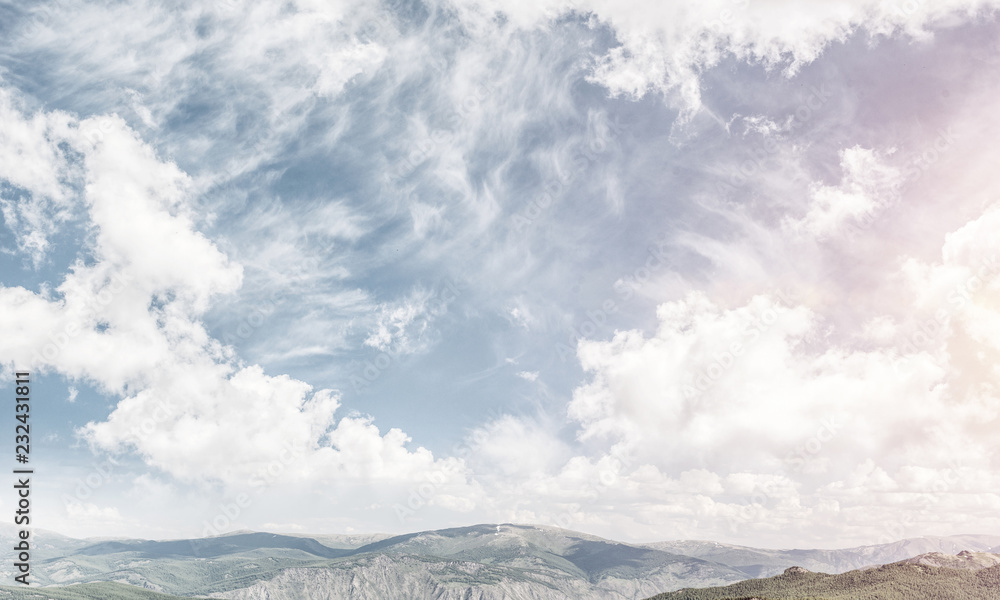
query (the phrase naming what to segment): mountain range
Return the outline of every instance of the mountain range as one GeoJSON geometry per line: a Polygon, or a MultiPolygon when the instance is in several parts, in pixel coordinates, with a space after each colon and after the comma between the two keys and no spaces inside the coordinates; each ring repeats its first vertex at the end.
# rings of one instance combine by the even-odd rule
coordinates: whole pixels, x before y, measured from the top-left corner
{"type": "MultiPolygon", "coordinates": [[[[762,549],[703,541],[679,541],[648,544],[628,544],[552,527],[506,524],[483,525],[397,535],[312,536],[243,532],[202,539],[156,541],[127,539],[79,540],[43,531],[36,532],[32,579],[45,587],[47,598],[165,598],[156,594],[253,600],[345,599],[536,600],[641,599],[686,588],[718,588],[753,578],[781,577],[789,567],[834,574],[919,557],[942,564],[914,563],[911,567],[954,570],[957,552],[970,551],[989,569],[990,553],[1000,551],[1000,536],[978,535],[915,538],[887,544],[835,550],[786,550],[762,549]]],[[[0,598],[26,598],[24,589],[1,587],[0,598]]],[[[13,581],[9,560],[0,566],[5,581],[13,581]]],[[[0,529],[0,544],[12,541],[13,530],[0,529]]]]}
{"type": "Polygon", "coordinates": [[[840,574],[814,573],[800,567],[791,567],[775,577],[746,580],[729,586],[698,589],[686,589],[657,595],[648,600],[725,600],[740,599],[799,600],[804,599],[851,600],[997,600],[1000,596],[1000,554],[963,552],[955,556],[934,552],[886,565],[855,570],[840,574]]]}

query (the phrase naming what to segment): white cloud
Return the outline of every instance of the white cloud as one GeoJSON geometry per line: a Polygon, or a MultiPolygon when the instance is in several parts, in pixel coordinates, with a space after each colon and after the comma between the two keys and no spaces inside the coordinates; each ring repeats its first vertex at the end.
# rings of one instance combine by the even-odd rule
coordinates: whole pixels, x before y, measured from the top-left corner
{"type": "Polygon", "coordinates": [[[510,477],[521,478],[536,478],[564,463],[570,456],[568,447],[552,435],[542,424],[525,419],[507,416],[495,420],[476,430],[470,435],[475,467],[486,478],[502,477],[494,482],[501,487],[510,477]]]}
{"type": "Polygon", "coordinates": [[[443,212],[443,207],[439,206],[433,206],[417,201],[412,201],[409,206],[410,215],[413,222],[413,230],[415,235],[421,238],[425,237],[441,226],[444,221],[442,216],[443,212]]]}
{"type": "Polygon", "coordinates": [[[461,292],[448,280],[437,291],[418,287],[413,289],[408,297],[396,302],[381,304],[376,315],[374,325],[364,341],[365,345],[384,351],[406,354],[418,353],[424,351],[433,343],[435,336],[432,325],[435,320],[447,313],[449,303],[455,300],[461,292]]]}
{"type": "Polygon", "coordinates": [[[505,312],[503,316],[512,324],[529,332],[533,326],[538,326],[538,319],[532,314],[532,305],[531,300],[523,295],[521,295],[512,299],[507,306],[504,307],[505,312]]]}
{"type": "Polygon", "coordinates": [[[90,503],[80,503],[78,504],[68,504],[67,509],[71,517],[80,518],[112,520],[120,519],[120,515],[118,509],[114,507],[106,507],[102,508],[90,503]]]}
{"type": "Polygon", "coordinates": [[[217,170],[200,183],[210,184],[216,179],[248,174],[296,137],[309,111],[320,100],[336,98],[347,87],[377,73],[398,36],[393,18],[374,5],[350,0],[339,2],[246,2],[182,3],[169,6],[150,0],[127,3],[62,1],[56,11],[40,6],[31,17],[19,21],[15,32],[21,52],[47,52],[73,58],[50,65],[54,79],[76,83],[82,71],[103,82],[115,82],[101,91],[124,113],[134,113],[136,123],[161,133],[160,142],[178,154],[194,152],[207,157],[204,165],[217,170]],[[176,138],[165,125],[177,109],[199,92],[192,82],[200,78],[212,79],[226,99],[224,109],[203,122],[203,126],[176,138]],[[361,39],[373,32],[378,33],[376,39],[361,39]],[[366,32],[359,30],[366,24],[376,24],[366,32]],[[98,41],[93,37],[94,31],[103,31],[98,41]],[[121,25],[109,30],[107,22],[121,25]]]}
{"type": "Polygon", "coordinates": [[[591,382],[577,389],[569,409],[569,416],[581,424],[581,439],[596,438],[622,442],[655,464],[677,468],[696,463],[727,470],[779,464],[827,419],[850,420],[849,435],[835,435],[825,451],[843,468],[872,454],[910,459],[920,454],[917,436],[954,412],[946,378],[947,356],[940,345],[905,352],[906,368],[901,368],[901,356],[890,349],[864,351],[835,345],[816,350],[811,343],[821,332],[819,317],[801,306],[782,307],[766,296],[757,296],[744,306],[724,311],[699,294],[659,306],[660,330],[648,339],[634,331],[618,333],[611,341],[581,341],[578,352],[583,367],[594,375],[591,382]],[[902,422],[896,407],[902,403],[912,407],[902,422]]]}
{"type": "Polygon", "coordinates": [[[28,116],[24,101],[5,87],[0,87],[0,119],[4,124],[0,137],[0,179],[17,189],[0,189],[0,209],[6,226],[14,236],[19,250],[29,256],[36,267],[44,260],[50,247],[50,239],[73,214],[74,194],[66,182],[79,175],[58,145],[59,140],[67,135],[71,117],[63,112],[37,112],[28,116]],[[19,190],[26,196],[19,198],[19,190]]]}
{"type": "MultiPolygon", "coordinates": [[[[96,117],[66,126],[61,139],[83,155],[84,205],[94,236],[88,263],[77,261],[53,292],[35,293],[20,287],[0,287],[0,325],[7,334],[0,343],[0,359],[7,370],[17,367],[54,371],[77,380],[95,382],[102,391],[122,398],[106,420],[88,423],[79,433],[96,449],[112,452],[133,449],[150,465],[186,481],[221,481],[235,486],[307,478],[320,481],[344,475],[359,478],[408,480],[443,464],[424,449],[407,450],[407,436],[395,428],[383,436],[366,418],[350,417],[335,421],[340,396],[331,390],[317,390],[286,375],[268,377],[259,366],[237,366],[220,343],[210,337],[199,320],[218,297],[238,291],[243,271],[193,226],[191,180],[172,163],[162,161],[120,118],[96,117]],[[98,125],[99,136],[85,135],[91,125],[98,125]],[[271,473],[277,459],[279,475],[271,473]]],[[[71,508],[106,520],[117,515],[109,510],[87,506],[71,508]]],[[[47,135],[38,128],[35,137],[47,135]]]]}
{"type": "Polygon", "coordinates": [[[897,327],[892,317],[881,315],[872,318],[862,326],[862,337],[877,343],[887,343],[894,339],[897,333],[897,327]]]}
{"type": "Polygon", "coordinates": [[[494,0],[458,0],[469,21],[488,20],[496,11],[505,14],[518,28],[546,27],[554,17],[574,12],[610,26],[621,44],[598,59],[591,80],[607,87],[612,94],[638,98],[650,91],[661,91],[676,99],[682,109],[689,114],[701,106],[700,74],[727,56],[762,63],[769,68],[781,68],[789,74],[816,60],[830,44],[845,41],[851,34],[866,33],[873,37],[903,34],[919,41],[932,37],[928,27],[942,22],[992,10],[997,3],[980,0],[917,1],[901,5],[875,0],[854,0],[836,3],[807,3],[784,0],[753,2],[745,0],[711,0],[694,4],[670,2],[636,4],[596,0],[548,0],[541,2],[498,2],[494,0]]]}
{"type": "Polygon", "coordinates": [[[117,528],[121,526],[122,522],[122,518],[117,507],[101,507],[91,503],[87,503],[80,502],[66,504],[66,512],[70,519],[75,519],[84,520],[95,523],[99,523],[103,526],[109,528],[117,528]]]}
{"type": "Polygon", "coordinates": [[[818,239],[824,239],[843,231],[847,227],[859,224],[862,220],[887,207],[897,199],[899,189],[904,182],[904,176],[898,169],[885,163],[884,159],[872,150],[856,146],[840,152],[840,163],[844,174],[839,186],[814,185],[811,191],[811,203],[807,214],[801,219],[786,219],[783,224],[793,231],[807,233],[818,239]]]}
{"type": "Polygon", "coordinates": [[[327,63],[321,70],[316,86],[318,93],[324,96],[333,97],[339,95],[350,81],[357,76],[364,73],[371,73],[377,70],[389,52],[385,48],[375,43],[357,43],[352,46],[326,55],[327,63]]]}
{"type": "Polygon", "coordinates": [[[698,292],[660,306],[655,335],[624,330],[609,340],[581,340],[577,354],[591,381],[577,388],[568,409],[581,441],[575,448],[560,442],[557,430],[526,419],[505,418],[478,432],[471,461],[478,478],[497,490],[483,506],[504,519],[535,521],[614,535],[709,538],[751,542],[765,537],[779,543],[820,542],[832,535],[846,543],[885,542],[926,532],[946,534],[978,522],[982,528],[1000,526],[992,511],[1000,502],[995,490],[996,420],[1000,418],[999,371],[987,368],[996,356],[990,323],[1000,312],[1000,264],[994,261],[999,210],[994,205],[944,238],[940,262],[899,261],[892,276],[894,314],[875,314],[845,335],[833,336],[823,314],[791,301],[759,296],[733,308],[720,307],[698,292]],[[950,319],[930,335],[922,329],[924,319],[945,306],[950,319]],[[521,449],[506,463],[494,456],[496,447],[521,449]],[[486,474],[501,471],[498,485],[486,474]]]}
{"type": "MultiPolygon", "coordinates": [[[[945,238],[939,264],[905,261],[897,271],[900,321],[890,315],[875,315],[852,335],[832,337],[820,314],[795,303],[783,305],[766,296],[753,297],[746,305],[725,309],[698,292],[658,307],[659,329],[650,337],[638,331],[617,332],[610,341],[582,340],[577,352],[592,381],[577,388],[568,409],[588,454],[543,460],[549,466],[507,464],[524,482],[499,502],[514,515],[600,531],[640,531],[668,523],[675,534],[733,539],[804,539],[826,526],[843,539],[880,543],[924,531],[947,533],[969,522],[1000,524],[989,512],[1000,500],[994,492],[996,439],[992,432],[1000,415],[1000,372],[986,367],[996,355],[991,324],[1000,312],[1000,263],[995,262],[998,209],[993,206],[945,238]],[[924,333],[921,319],[946,305],[950,324],[924,333]],[[864,348],[851,345],[861,338],[864,348]]],[[[506,447],[526,446],[541,457],[557,438],[523,422],[503,429],[524,441],[507,440],[506,447]]]]}

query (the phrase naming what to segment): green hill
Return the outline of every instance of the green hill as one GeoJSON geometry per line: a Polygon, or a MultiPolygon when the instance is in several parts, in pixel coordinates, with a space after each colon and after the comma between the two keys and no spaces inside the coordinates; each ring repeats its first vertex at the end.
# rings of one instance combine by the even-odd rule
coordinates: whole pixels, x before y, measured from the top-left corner
{"type": "Polygon", "coordinates": [[[810,572],[797,567],[790,568],[781,575],[764,579],[753,579],[722,587],[680,590],[657,595],[648,600],[921,600],[1000,600],[1000,565],[977,570],[947,568],[903,562],[873,568],[853,571],[835,575],[810,572]]]}

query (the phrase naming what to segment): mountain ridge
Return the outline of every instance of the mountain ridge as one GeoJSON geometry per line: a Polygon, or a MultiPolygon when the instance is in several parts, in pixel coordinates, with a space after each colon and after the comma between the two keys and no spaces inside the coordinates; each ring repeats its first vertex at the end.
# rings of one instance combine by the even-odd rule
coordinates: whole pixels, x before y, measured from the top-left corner
{"type": "Polygon", "coordinates": [[[890,557],[892,562],[915,557],[909,550],[927,548],[941,555],[922,558],[927,564],[986,559],[979,554],[1000,543],[1000,536],[970,534],[935,538],[914,538],[887,544],[836,550],[818,549],[775,550],[691,540],[642,544],[626,543],[554,527],[504,523],[484,524],[400,534],[360,534],[333,536],[240,531],[214,537],[185,540],[76,540],[57,536],[33,566],[33,574],[42,585],[62,585],[112,581],[178,596],[207,596],[237,600],[298,600],[302,598],[348,598],[355,600],[434,598],[440,600],[523,598],[537,600],[637,600],[680,588],[723,586],[753,578],[780,574],[792,566],[839,572],[873,564],[872,558],[890,557]],[[969,553],[963,557],[947,552],[960,545],[969,553]],[[340,547],[324,545],[320,538],[340,547]]]}
{"type": "Polygon", "coordinates": [[[703,588],[689,588],[661,593],[645,600],[796,600],[804,598],[821,598],[825,600],[857,600],[868,599],[891,600],[995,600],[1000,597],[1000,554],[963,552],[954,556],[934,552],[887,564],[835,574],[817,573],[795,566],[786,569],[782,574],[767,578],[751,579],[726,586],[703,588]],[[948,563],[944,567],[937,563],[948,563]]]}

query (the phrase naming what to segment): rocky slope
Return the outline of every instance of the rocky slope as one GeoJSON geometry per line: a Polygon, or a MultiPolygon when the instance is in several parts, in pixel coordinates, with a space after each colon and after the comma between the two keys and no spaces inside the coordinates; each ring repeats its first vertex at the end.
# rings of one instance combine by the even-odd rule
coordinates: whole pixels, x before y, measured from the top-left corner
{"type": "Polygon", "coordinates": [[[1000,555],[967,552],[956,556],[930,553],[895,563],[837,574],[814,573],[800,567],[790,567],[780,575],[769,578],[751,579],[728,586],[697,589],[684,589],[652,596],[649,600],[723,600],[742,599],[797,600],[805,598],[820,598],[827,600],[1000,600],[1000,564],[980,568],[979,564],[1000,563],[1000,555]],[[948,563],[959,567],[934,566],[939,562],[948,563]]]}
{"type": "Polygon", "coordinates": [[[903,563],[946,568],[971,570],[976,571],[1000,564],[1000,554],[984,552],[961,551],[956,556],[939,552],[926,553],[903,561],[903,563]]]}
{"type": "Polygon", "coordinates": [[[343,599],[416,600],[578,600],[640,599],[647,597],[665,586],[675,587],[679,580],[671,573],[657,573],[642,581],[610,577],[594,582],[544,570],[516,570],[494,567],[467,561],[434,561],[408,556],[372,555],[339,567],[289,569],[273,579],[256,583],[250,587],[212,595],[216,597],[237,600],[339,600],[343,599]]]}

